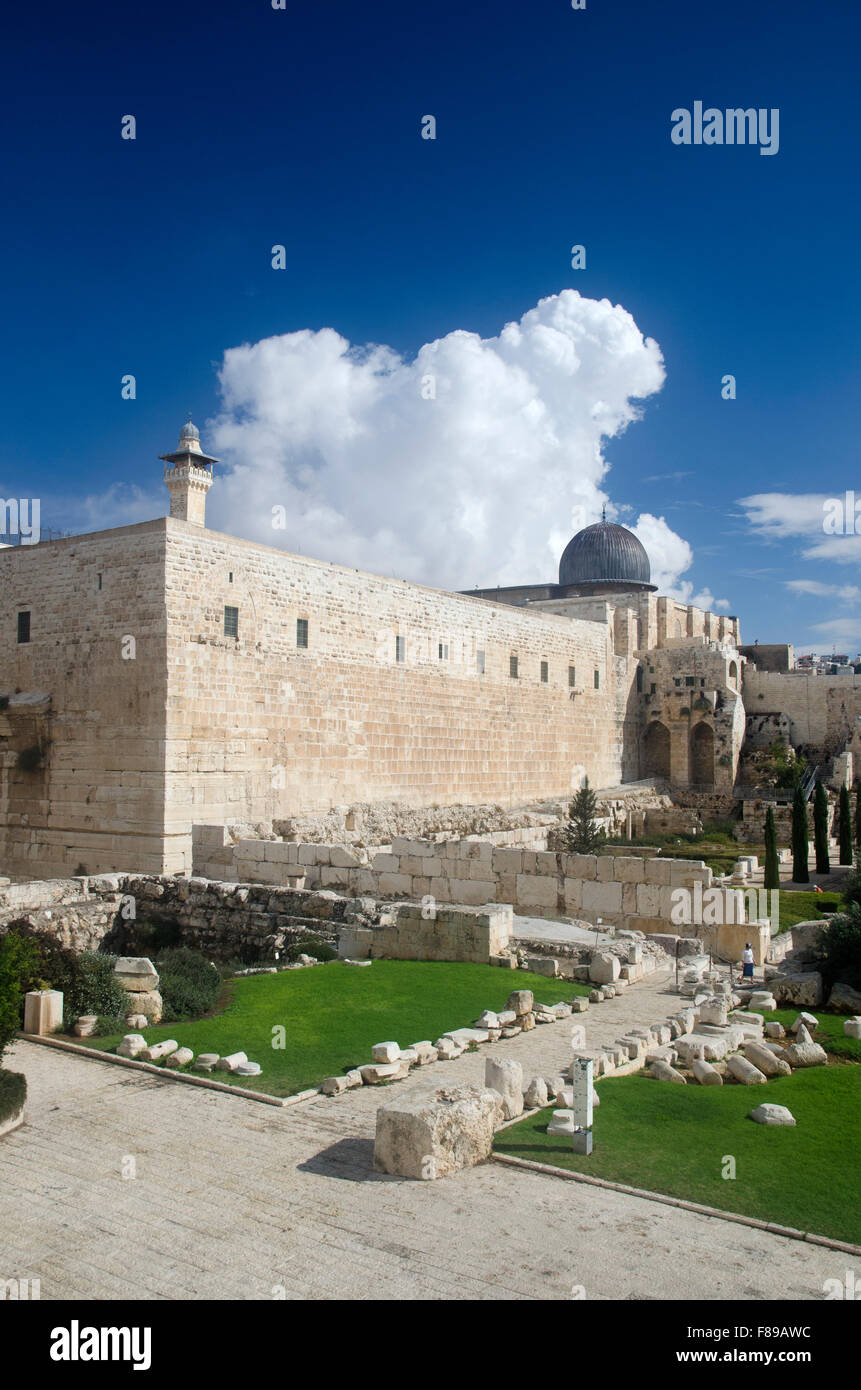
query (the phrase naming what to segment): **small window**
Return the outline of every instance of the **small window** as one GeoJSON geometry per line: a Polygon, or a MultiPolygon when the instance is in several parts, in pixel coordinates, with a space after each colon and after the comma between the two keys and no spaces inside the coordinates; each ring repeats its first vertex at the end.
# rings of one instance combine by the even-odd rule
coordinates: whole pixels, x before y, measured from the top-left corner
{"type": "Polygon", "coordinates": [[[704,687],[706,683],[705,678],[701,678],[700,681],[700,687],[704,687]]]}
{"type": "Polygon", "coordinates": [[[449,644],[441,641],[438,644],[438,656],[439,660],[449,660],[449,644]]]}
{"type": "Polygon", "coordinates": [[[234,581],[234,576],[232,571],[230,571],[228,577],[228,581],[231,585],[234,581]]]}
{"type": "Polygon", "coordinates": [[[405,662],[406,643],[405,636],[396,635],[396,651],[395,649],[396,662],[401,663],[405,662]]]}
{"type": "Polygon", "coordinates": [[[638,666],[636,674],[636,688],[638,693],[642,693],[644,680],[643,671],[642,667],[638,666]]]}
{"type": "Polygon", "coordinates": [[[656,683],[650,683],[650,692],[653,696],[656,692],[656,683]]]}
{"type": "Polygon", "coordinates": [[[478,649],[476,655],[476,667],[478,674],[485,674],[486,666],[486,654],[484,649],[478,649]]]}
{"type": "Polygon", "coordinates": [[[680,687],[681,685],[681,678],[674,678],[674,686],[676,687],[680,687]]]}
{"type": "Polygon", "coordinates": [[[549,668],[547,660],[542,660],[540,664],[540,679],[542,683],[548,683],[549,677],[549,668]]]}
{"type": "Polygon", "coordinates": [[[695,684],[695,679],[693,676],[685,677],[685,687],[693,687],[695,684]]]}
{"type": "Polygon", "coordinates": [[[29,643],[30,639],[30,621],[31,615],[30,611],[20,611],[17,616],[17,639],[18,643],[29,643]]]}
{"type": "Polygon", "coordinates": [[[576,683],[576,669],[574,665],[569,665],[568,672],[568,684],[570,688],[574,688],[576,683]]]}
{"type": "Polygon", "coordinates": [[[98,591],[101,591],[103,586],[102,580],[103,580],[102,572],[97,572],[96,579],[96,587],[98,591]]]}
{"type": "Polygon", "coordinates": [[[227,637],[238,638],[238,620],[239,612],[238,607],[224,606],[224,635],[227,637]]]}
{"type": "Polygon", "coordinates": [[[598,669],[595,669],[593,679],[594,683],[594,687],[596,690],[600,688],[600,674],[598,669]]]}
{"type": "Polygon", "coordinates": [[[296,625],[296,642],[297,648],[308,648],[308,631],[309,629],[308,620],[303,618],[298,618],[296,625]]]}
{"type": "Polygon", "coordinates": [[[509,673],[511,678],[516,679],[518,678],[518,657],[515,655],[511,655],[509,663],[509,673]]]}

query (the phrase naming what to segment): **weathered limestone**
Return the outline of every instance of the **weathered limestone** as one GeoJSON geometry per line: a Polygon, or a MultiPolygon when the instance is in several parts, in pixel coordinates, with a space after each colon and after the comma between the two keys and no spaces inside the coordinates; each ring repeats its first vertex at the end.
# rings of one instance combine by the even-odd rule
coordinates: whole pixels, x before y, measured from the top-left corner
{"type": "Polygon", "coordinates": [[[827,1061],[827,1056],[823,1048],[815,1043],[794,1043],[785,1049],[785,1057],[792,1068],[801,1068],[813,1066],[826,1065],[827,1061]]]}
{"type": "Polygon", "coordinates": [[[144,1048],[139,1054],[140,1060],[150,1062],[154,1062],[168,1056],[179,1048],[179,1044],[174,1040],[163,1040],[163,1041],[144,1048]]]}
{"type": "Polygon", "coordinates": [[[505,1010],[513,1012],[517,1020],[533,1011],[534,1003],[534,996],[531,990],[515,990],[509,996],[505,1010]]]}
{"type": "Polygon", "coordinates": [[[666,1062],[661,1060],[655,1060],[649,1067],[647,1074],[654,1078],[659,1080],[686,1084],[686,1078],[666,1062]]]}
{"type": "Polygon", "coordinates": [[[40,1036],[45,1036],[58,1031],[62,1028],[63,1004],[63,992],[54,990],[28,991],[24,999],[24,1032],[40,1036]]]}
{"type": "Polygon", "coordinates": [[[599,952],[593,956],[589,969],[589,979],[599,985],[611,984],[620,977],[621,963],[618,956],[609,952],[599,952]]]}
{"type": "Polygon", "coordinates": [[[400,1056],[400,1048],[398,1043],[389,1041],[373,1045],[371,1051],[372,1057],[374,1062],[379,1063],[388,1064],[397,1062],[400,1056]]]}
{"type": "Polygon", "coordinates": [[[167,1068],[176,1069],[186,1066],[192,1062],[194,1058],[194,1054],[192,1050],[186,1047],[180,1047],[166,1058],[165,1064],[167,1068]]]}
{"type": "Polygon", "coordinates": [[[791,1074],[791,1068],[788,1062],[778,1057],[768,1048],[761,1044],[750,1042],[744,1048],[744,1058],[767,1077],[791,1074]]]}
{"type": "Polygon", "coordinates": [[[837,983],[831,990],[828,1001],[829,1008],[837,1012],[843,1012],[855,1015],[861,1013],[861,992],[844,983],[837,983]]]}
{"type": "Polygon", "coordinates": [[[147,993],[129,993],[128,998],[131,1011],[138,1017],[144,1017],[147,1024],[152,1025],[158,1024],[161,1020],[163,1015],[163,1000],[159,990],[154,990],[147,993]]]}
{"type": "Polygon", "coordinates": [[[770,982],[774,998],[781,1003],[815,1007],[823,1003],[823,979],[821,973],[813,971],[799,974],[773,976],[770,982]]]}
{"type": "Polygon", "coordinates": [[[845,1020],[843,1027],[844,1036],[855,1039],[861,1039],[861,1015],[845,1020]]]}
{"type": "Polygon", "coordinates": [[[760,1069],[742,1056],[736,1054],[729,1057],[727,1061],[727,1072],[737,1081],[744,1085],[767,1084],[767,1078],[760,1069]]]}
{"type": "Polygon", "coordinates": [[[145,1038],[139,1033],[129,1033],[123,1037],[116,1050],[118,1055],[126,1058],[133,1059],[137,1057],[148,1047],[145,1038]]]}
{"type": "Polygon", "coordinates": [[[485,1062],[485,1088],[498,1092],[502,1099],[504,1118],[510,1120],[522,1114],[524,1108],[523,1085],[523,1069],[520,1063],[511,1059],[488,1057],[485,1062]]]}
{"type": "Polygon", "coordinates": [[[114,976],[118,983],[130,993],[148,993],[158,989],[159,976],[151,960],[147,958],[121,957],[116,962],[114,968],[114,976]]]}
{"type": "Polygon", "coordinates": [[[782,1126],[795,1126],[796,1120],[786,1107],[770,1103],[764,1103],[749,1113],[749,1118],[760,1124],[782,1126]]]}
{"type": "Polygon", "coordinates": [[[692,1064],[692,1072],[696,1081],[703,1085],[723,1085],[723,1077],[711,1064],[702,1059],[695,1059],[692,1064]]]}
{"type": "Polygon", "coordinates": [[[801,1011],[790,1026],[790,1032],[796,1036],[797,1041],[799,1032],[802,1029],[815,1031],[819,1026],[818,1019],[811,1014],[801,1011]]]}
{"type": "Polygon", "coordinates": [[[726,998],[715,996],[706,1000],[699,1008],[699,1023],[720,1026],[726,1025],[728,1021],[728,1007],[726,998]]]}
{"type": "Polygon", "coordinates": [[[216,1069],[232,1072],[236,1071],[237,1067],[241,1064],[247,1063],[248,1059],[244,1051],[220,1057],[216,1065],[216,1069]]]}
{"type": "Polygon", "coordinates": [[[494,1130],[501,1120],[504,1105],[497,1091],[468,1086],[443,1088],[423,1088],[399,1097],[378,1110],[374,1151],[374,1166],[376,1170],[404,1177],[428,1181],[448,1176],[463,1168],[484,1161],[491,1152],[494,1130]]]}
{"type": "Polygon", "coordinates": [[[524,1095],[524,1107],[528,1109],[542,1109],[549,1103],[549,1097],[547,1085],[544,1079],[540,1077],[533,1077],[529,1084],[524,1095]]]}

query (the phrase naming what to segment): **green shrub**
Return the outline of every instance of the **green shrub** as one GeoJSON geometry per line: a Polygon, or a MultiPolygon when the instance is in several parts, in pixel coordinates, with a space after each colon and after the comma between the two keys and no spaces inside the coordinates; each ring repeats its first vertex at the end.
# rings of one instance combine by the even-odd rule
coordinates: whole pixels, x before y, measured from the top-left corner
{"type": "Polygon", "coordinates": [[[163,1020],[167,1022],[200,1017],[210,1012],[216,1004],[222,985],[221,971],[199,952],[187,947],[173,947],[161,952],[156,962],[160,980],[159,988],[163,1001],[163,1020]]]}
{"type": "Polygon", "coordinates": [[[26,1100],[27,1088],[26,1077],[20,1073],[0,1069],[0,1126],[20,1110],[26,1100]]]}
{"type": "Polygon", "coordinates": [[[68,1032],[81,1015],[93,1015],[112,1019],[115,1027],[118,1020],[124,1020],[129,1010],[128,994],[116,980],[113,973],[117,957],[88,950],[75,957],[76,968],[64,991],[63,1010],[63,1026],[68,1032]]]}
{"type": "Polygon", "coordinates": [[[9,929],[0,941],[0,1057],[13,1040],[22,1023],[23,997],[38,967],[38,952],[34,942],[9,929]]]}
{"type": "Polygon", "coordinates": [[[843,879],[842,892],[842,902],[848,908],[854,905],[861,907],[861,864],[856,863],[855,868],[843,879]]]}
{"type": "Polygon", "coordinates": [[[287,947],[284,952],[284,958],[289,962],[295,962],[300,955],[304,954],[315,957],[319,961],[329,961],[337,959],[338,953],[333,947],[322,938],[314,935],[307,935],[298,939],[287,947]]]}
{"type": "Polygon", "coordinates": [[[853,903],[847,912],[831,917],[829,929],[824,935],[822,973],[829,988],[838,981],[856,989],[861,989],[861,907],[853,903]]]}

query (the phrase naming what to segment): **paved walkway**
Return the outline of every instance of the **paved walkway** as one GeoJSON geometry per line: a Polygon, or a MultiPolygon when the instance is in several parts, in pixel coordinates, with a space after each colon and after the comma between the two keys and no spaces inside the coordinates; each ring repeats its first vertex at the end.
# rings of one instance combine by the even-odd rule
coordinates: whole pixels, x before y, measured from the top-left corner
{"type": "MultiPolygon", "coordinates": [[[[0,1141],[0,1278],[40,1278],[42,1298],[249,1299],[568,1299],[582,1285],[587,1299],[819,1299],[825,1278],[843,1278],[851,1257],[734,1224],[598,1188],[489,1162],[435,1184],[410,1182],[372,1173],[375,1110],[389,1095],[369,1087],[281,1110],[19,1041],[7,1060],[29,1077],[27,1124],[0,1141]],[[122,1177],[132,1158],[137,1176],[122,1177]]],[[[667,972],[582,1015],[589,1044],[612,1041],[636,1021],[659,1021],[675,1008],[667,972]]],[[[565,1022],[538,1028],[493,1048],[523,1062],[526,1073],[557,1073],[570,1058],[569,1031],[565,1022]]],[[[439,1082],[483,1081],[482,1052],[430,1069],[439,1082]]]]}

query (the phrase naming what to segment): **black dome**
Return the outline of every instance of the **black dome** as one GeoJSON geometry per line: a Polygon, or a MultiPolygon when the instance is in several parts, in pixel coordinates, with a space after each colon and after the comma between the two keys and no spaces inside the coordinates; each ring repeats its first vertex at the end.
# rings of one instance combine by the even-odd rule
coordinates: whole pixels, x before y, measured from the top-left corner
{"type": "Polygon", "coordinates": [[[560,560],[559,581],[560,586],[610,583],[635,586],[650,585],[650,565],[647,553],[642,544],[632,532],[617,524],[603,521],[579,531],[568,544],[560,560]]]}

